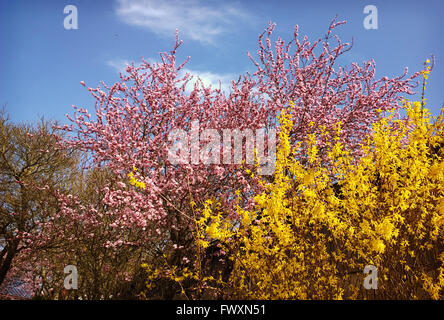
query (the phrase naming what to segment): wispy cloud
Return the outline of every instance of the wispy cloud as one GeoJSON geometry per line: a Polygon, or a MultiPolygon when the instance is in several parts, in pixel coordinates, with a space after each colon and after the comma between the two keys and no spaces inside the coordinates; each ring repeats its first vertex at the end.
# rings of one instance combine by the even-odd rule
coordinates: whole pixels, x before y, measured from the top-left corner
{"type": "MultiPolygon", "coordinates": [[[[193,77],[187,84],[186,89],[187,92],[191,92],[194,87],[194,85],[198,80],[199,77],[205,87],[211,86],[216,89],[220,87],[222,91],[229,92],[231,87],[231,80],[235,80],[239,77],[233,73],[216,73],[208,71],[201,71],[193,70],[188,68],[184,68],[179,71],[178,78],[184,77],[186,73],[190,73],[193,77]]],[[[106,61],[106,64],[113,69],[116,73],[126,73],[126,67],[130,64],[129,60],[123,59],[114,59],[106,61]]],[[[148,57],[147,62],[152,63],[157,62],[153,59],[149,58],[148,57]]]]}
{"type": "MultiPolygon", "coordinates": [[[[118,73],[125,73],[126,71],[127,66],[131,65],[132,64],[132,60],[122,59],[112,59],[105,61],[108,66],[112,68],[118,73]]],[[[144,60],[151,64],[154,64],[158,62],[156,59],[150,58],[148,58],[144,60]]],[[[136,67],[140,66],[142,62],[136,63],[138,62],[134,62],[135,67],[136,67]]]]}
{"type": "Polygon", "coordinates": [[[118,73],[124,73],[126,69],[126,67],[131,63],[127,60],[123,59],[112,59],[114,60],[110,60],[106,61],[106,64],[112,68],[118,73]]]}
{"type": "Polygon", "coordinates": [[[251,20],[251,17],[237,4],[222,2],[218,2],[209,7],[208,2],[197,0],[117,0],[117,4],[115,12],[120,19],[128,24],[142,27],[160,35],[173,36],[176,29],[177,28],[182,36],[198,41],[205,44],[215,44],[216,37],[227,32],[237,23],[244,23],[251,20]]]}
{"type": "Polygon", "coordinates": [[[180,76],[186,75],[184,74],[189,73],[194,76],[188,83],[186,89],[190,92],[194,87],[194,85],[198,80],[199,77],[201,79],[204,86],[207,87],[211,85],[213,88],[218,89],[220,84],[221,90],[227,93],[230,91],[231,85],[231,80],[237,79],[237,75],[230,73],[220,74],[207,71],[198,71],[185,68],[181,70],[180,76]]]}

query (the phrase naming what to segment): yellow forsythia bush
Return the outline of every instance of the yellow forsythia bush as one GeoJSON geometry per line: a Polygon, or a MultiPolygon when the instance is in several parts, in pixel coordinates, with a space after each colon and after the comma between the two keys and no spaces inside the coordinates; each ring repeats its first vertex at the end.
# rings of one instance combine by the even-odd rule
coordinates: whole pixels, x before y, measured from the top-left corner
{"type": "Polygon", "coordinates": [[[442,299],[444,295],[444,174],[443,149],[444,142],[443,117],[432,120],[426,108],[422,109],[421,102],[403,102],[408,117],[407,121],[395,120],[390,114],[371,126],[373,133],[362,147],[362,155],[355,160],[340,141],[340,122],[336,127],[335,137],[328,146],[327,158],[321,158],[317,142],[322,135],[330,135],[325,128],[308,136],[308,163],[302,165],[296,156],[299,145],[292,149],[289,142],[289,134],[292,128],[291,113],[293,104],[281,114],[280,145],[277,150],[276,171],[272,184],[263,182],[264,190],[255,196],[256,209],[248,212],[237,206],[238,221],[229,220],[210,200],[206,205],[198,224],[199,245],[205,247],[205,241],[220,241],[234,265],[230,278],[225,285],[231,298],[278,299],[442,299]],[[377,268],[378,288],[368,290],[362,285],[366,275],[363,271],[366,265],[373,265],[377,268]]]}

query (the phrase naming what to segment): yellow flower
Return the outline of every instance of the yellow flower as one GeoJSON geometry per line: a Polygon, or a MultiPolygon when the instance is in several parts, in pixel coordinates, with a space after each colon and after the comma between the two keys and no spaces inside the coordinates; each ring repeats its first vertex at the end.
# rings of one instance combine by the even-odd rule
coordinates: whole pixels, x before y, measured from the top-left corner
{"type": "Polygon", "coordinates": [[[128,176],[130,179],[130,184],[137,187],[141,189],[146,189],[146,185],[145,182],[140,181],[134,176],[134,172],[138,171],[137,170],[137,168],[133,167],[132,171],[128,174],[128,176]]]}
{"type": "MultiPolygon", "coordinates": [[[[259,299],[361,299],[369,296],[363,295],[362,284],[351,276],[353,271],[362,270],[368,264],[374,264],[385,283],[384,296],[395,299],[411,299],[410,293],[421,289],[428,298],[443,299],[444,277],[443,228],[444,206],[444,170],[443,159],[432,154],[436,139],[442,136],[444,121],[440,116],[433,124],[427,110],[423,109],[420,102],[413,103],[403,100],[403,106],[407,115],[406,121],[398,121],[392,112],[372,124],[372,135],[364,138],[361,157],[353,157],[340,141],[341,123],[336,124],[331,145],[325,146],[328,163],[319,156],[318,139],[315,134],[307,135],[309,162],[303,162],[292,150],[289,137],[292,127],[292,101],[280,116],[280,144],[276,151],[276,172],[273,178],[260,181],[262,188],[250,197],[255,207],[244,208],[246,195],[236,189],[233,204],[235,214],[224,212],[217,204],[217,200],[207,200],[201,210],[197,210],[195,238],[197,255],[216,238],[230,254],[234,269],[229,278],[220,288],[229,288],[235,298],[259,299]]],[[[196,264],[190,276],[211,286],[210,277],[201,277],[202,263],[196,257],[196,264]]],[[[185,275],[179,275],[177,282],[183,281],[185,275]]]]}

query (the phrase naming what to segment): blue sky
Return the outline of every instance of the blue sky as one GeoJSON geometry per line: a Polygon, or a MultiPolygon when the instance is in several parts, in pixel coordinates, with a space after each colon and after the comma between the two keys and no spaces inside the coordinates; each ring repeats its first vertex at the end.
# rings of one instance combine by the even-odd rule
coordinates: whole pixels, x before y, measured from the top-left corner
{"type": "Polygon", "coordinates": [[[406,1],[323,1],[319,0],[301,1],[251,1],[181,0],[173,1],[135,0],[91,1],[87,0],[51,1],[0,0],[0,106],[6,105],[6,110],[14,122],[38,120],[40,116],[68,123],[64,115],[73,112],[72,104],[94,111],[94,101],[86,89],[78,83],[83,80],[88,86],[96,87],[101,80],[108,84],[118,81],[118,70],[122,70],[126,62],[139,62],[141,58],[158,60],[158,52],[170,51],[174,43],[174,30],[178,27],[180,37],[184,42],[177,54],[179,63],[191,57],[186,69],[199,76],[207,83],[217,83],[219,78],[227,89],[230,80],[247,71],[255,71],[254,66],[246,55],[247,50],[255,56],[258,47],[257,40],[269,21],[276,22],[275,36],[280,36],[286,41],[290,40],[295,23],[300,26],[300,35],[307,35],[311,41],[324,35],[332,18],[337,14],[340,20],[347,20],[347,24],[337,29],[338,34],[345,43],[354,38],[354,48],[344,56],[343,63],[360,62],[373,58],[376,63],[376,77],[400,75],[407,66],[410,74],[422,68],[424,60],[434,54],[437,62],[429,79],[427,91],[427,104],[433,115],[437,115],[444,102],[444,46],[441,33],[444,29],[444,2],[440,0],[406,1]],[[65,30],[63,23],[65,16],[63,10],[66,5],[75,5],[78,10],[78,30],[65,30]],[[366,16],[363,11],[365,5],[375,5],[378,10],[378,30],[366,30],[362,22],[366,16]]]}

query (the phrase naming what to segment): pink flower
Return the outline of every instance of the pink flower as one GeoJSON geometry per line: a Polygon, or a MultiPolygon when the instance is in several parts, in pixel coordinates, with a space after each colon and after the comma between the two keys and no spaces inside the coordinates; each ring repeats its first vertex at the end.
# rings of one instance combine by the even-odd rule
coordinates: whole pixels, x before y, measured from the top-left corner
{"type": "Polygon", "coordinates": [[[124,189],[125,187],[126,189],[126,184],[120,181],[118,182],[117,183],[117,184],[119,187],[124,189]]]}

